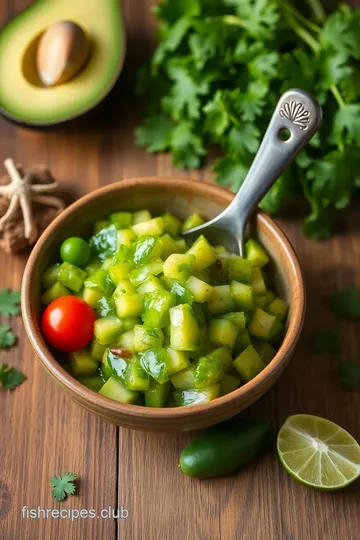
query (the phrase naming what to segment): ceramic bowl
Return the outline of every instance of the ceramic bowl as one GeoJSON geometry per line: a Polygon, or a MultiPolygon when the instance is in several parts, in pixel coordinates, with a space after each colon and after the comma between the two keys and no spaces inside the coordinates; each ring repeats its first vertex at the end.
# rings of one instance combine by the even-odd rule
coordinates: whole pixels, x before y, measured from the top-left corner
{"type": "Polygon", "coordinates": [[[302,328],[305,311],[305,293],[303,277],[297,257],[288,239],[271,218],[260,212],[255,215],[252,226],[255,234],[271,255],[277,291],[286,299],[290,307],[285,338],[275,357],[265,369],[251,381],[229,394],[207,403],[177,408],[150,408],[117,402],[101,396],[82,385],[61,367],[61,358],[49,349],[42,336],[39,323],[42,308],[40,303],[41,287],[41,276],[45,268],[57,261],[60,243],[69,236],[91,236],[94,220],[104,219],[109,213],[119,210],[149,209],[155,216],[168,211],[184,218],[196,211],[208,219],[215,217],[232,201],[233,194],[222,188],[209,184],[177,178],[151,177],[126,180],[99,189],[80,199],[65,210],[45,231],[31,252],[24,274],[22,286],[22,314],[27,333],[35,352],[44,368],[59,386],[77,403],[104,419],[127,428],[152,431],[170,431],[202,428],[227,419],[250,406],[268,391],[280,376],[292,356],[302,328]]]}

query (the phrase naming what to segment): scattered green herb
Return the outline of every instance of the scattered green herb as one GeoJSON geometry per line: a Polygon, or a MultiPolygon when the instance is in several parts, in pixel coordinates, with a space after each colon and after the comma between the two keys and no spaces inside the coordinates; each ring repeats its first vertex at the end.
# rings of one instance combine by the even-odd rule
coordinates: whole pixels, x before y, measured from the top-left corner
{"type": "Polygon", "coordinates": [[[4,324],[0,324],[0,349],[8,348],[12,347],[15,343],[16,342],[16,338],[11,329],[9,325],[4,324]]]}
{"type": "Polygon", "coordinates": [[[12,367],[10,367],[6,364],[0,364],[0,382],[4,388],[11,390],[18,386],[22,384],[27,377],[21,372],[12,367]]]}
{"type": "Polygon", "coordinates": [[[190,266],[186,263],[182,263],[178,265],[178,271],[181,272],[187,270],[189,267],[190,266]]]}
{"type": "Polygon", "coordinates": [[[358,319],[360,318],[360,290],[352,288],[348,288],[333,294],[330,299],[331,304],[331,308],[335,315],[345,318],[358,319]]]}
{"type": "Polygon", "coordinates": [[[17,315],[20,313],[20,309],[19,305],[20,301],[20,292],[16,291],[12,291],[8,289],[2,289],[0,292],[0,313],[6,316],[17,315]]]}
{"type": "Polygon", "coordinates": [[[314,335],[314,352],[318,354],[339,354],[340,350],[340,342],[338,336],[335,331],[331,330],[325,330],[314,335]]]}
{"type": "Polygon", "coordinates": [[[65,473],[61,476],[57,475],[52,477],[49,484],[53,487],[52,493],[52,497],[61,502],[66,499],[69,494],[73,495],[76,491],[76,487],[73,481],[77,478],[76,474],[69,473],[65,473]]]}
{"type": "Polygon", "coordinates": [[[340,380],[341,384],[345,389],[350,390],[360,389],[360,365],[353,361],[342,361],[339,366],[339,372],[340,380]]]}
{"type": "Polygon", "coordinates": [[[159,44],[148,67],[141,70],[138,81],[138,93],[145,103],[147,116],[142,126],[136,130],[137,143],[152,152],[171,150],[175,166],[186,168],[199,168],[213,143],[220,146],[225,153],[214,165],[216,181],[237,191],[244,179],[280,94],[290,88],[299,87],[312,92],[323,106],[324,121],[320,132],[269,192],[260,206],[273,215],[295,194],[302,193],[309,203],[311,211],[304,224],[304,233],[314,239],[328,238],[332,233],[334,212],[349,205],[356,189],[360,187],[360,10],[343,5],[330,15],[326,15],[324,1],[293,2],[288,0],[164,0],[153,9],[159,21],[159,44]]]}

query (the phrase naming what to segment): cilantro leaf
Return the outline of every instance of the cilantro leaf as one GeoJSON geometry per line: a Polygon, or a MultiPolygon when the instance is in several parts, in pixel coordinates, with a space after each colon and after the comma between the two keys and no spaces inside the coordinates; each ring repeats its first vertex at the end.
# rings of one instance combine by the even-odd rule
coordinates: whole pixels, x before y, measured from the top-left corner
{"type": "Polygon", "coordinates": [[[203,109],[205,116],[204,130],[207,132],[212,133],[218,138],[222,136],[230,124],[230,120],[228,112],[225,104],[223,100],[223,94],[221,90],[218,90],[215,94],[212,100],[207,102],[203,109]]]}
{"type": "Polygon", "coordinates": [[[0,349],[8,348],[12,347],[15,343],[16,342],[16,338],[11,329],[9,325],[4,324],[0,324],[0,349]]]}
{"type": "Polygon", "coordinates": [[[52,493],[52,497],[60,502],[66,499],[69,494],[73,495],[76,491],[76,487],[73,480],[76,480],[77,476],[76,474],[69,473],[65,473],[62,475],[56,475],[51,478],[50,484],[53,488],[52,493]]]}
{"type": "Polygon", "coordinates": [[[338,336],[336,332],[332,330],[324,330],[326,331],[319,332],[314,335],[314,352],[318,354],[338,354],[340,351],[340,342],[338,336]]]}
{"type": "Polygon", "coordinates": [[[233,0],[225,0],[226,4],[234,6],[236,12],[250,36],[261,40],[270,39],[273,35],[276,29],[276,26],[279,19],[278,6],[274,0],[249,0],[245,1],[233,0]]]}
{"type": "Polygon", "coordinates": [[[135,132],[136,143],[140,146],[147,146],[148,151],[152,153],[155,152],[162,152],[168,149],[170,145],[170,141],[171,131],[174,125],[172,121],[167,116],[160,114],[148,116],[142,126],[139,127],[135,132]]]}
{"type": "Polygon", "coordinates": [[[16,291],[12,291],[9,289],[2,289],[0,292],[0,313],[4,315],[4,316],[17,315],[20,313],[20,309],[19,305],[20,301],[20,292],[16,291]]]}
{"type": "Polygon", "coordinates": [[[178,265],[178,271],[181,272],[187,270],[189,268],[189,264],[185,263],[182,263],[178,265]]]}
{"type": "Polygon", "coordinates": [[[243,153],[243,151],[251,153],[256,153],[260,143],[260,132],[257,127],[253,124],[249,123],[243,123],[233,127],[230,131],[228,137],[228,145],[230,152],[234,155],[243,153]]]}
{"type": "Polygon", "coordinates": [[[213,167],[213,171],[217,174],[217,183],[229,187],[236,192],[239,188],[247,175],[248,169],[242,162],[235,158],[228,156],[217,160],[213,167]]]}
{"type": "Polygon", "coordinates": [[[360,389],[360,366],[357,362],[351,361],[342,361],[339,366],[339,375],[341,384],[345,389],[350,390],[360,389]]]}
{"type": "Polygon", "coordinates": [[[12,367],[10,367],[6,364],[0,364],[0,382],[4,388],[11,390],[18,386],[22,384],[27,377],[21,372],[12,367]]]}
{"type": "Polygon", "coordinates": [[[360,290],[353,288],[349,288],[335,293],[330,297],[332,311],[339,317],[356,319],[360,319],[360,290]]]}
{"type": "Polygon", "coordinates": [[[320,33],[319,40],[323,47],[337,51],[348,56],[352,56],[356,59],[360,59],[360,42],[359,38],[360,18],[360,13],[356,10],[351,9],[349,6],[341,5],[339,11],[337,11],[328,18],[320,33]]]}
{"type": "Polygon", "coordinates": [[[347,104],[337,112],[334,121],[334,137],[340,144],[357,143],[360,147],[360,104],[347,104]]]}
{"type": "Polygon", "coordinates": [[[175,280],[171,288],[171,293],[175,295],[176,297],[176,303],[179,304],[186,303],[192,305],[193,303],[193,297],[191,293],[183,286],[178,282],[176,281],[175,280]]]}
{"type": "Polygon", "coordinates": [[[183,122],[179,124],[172,130],[170,143],[172,151],[174,165],[180,167],[187,169],[190,168],[197,168],[201,163],[202,159],[206,152],[201,138],[194,130],[193,125],[189,122],[183,122]]]}

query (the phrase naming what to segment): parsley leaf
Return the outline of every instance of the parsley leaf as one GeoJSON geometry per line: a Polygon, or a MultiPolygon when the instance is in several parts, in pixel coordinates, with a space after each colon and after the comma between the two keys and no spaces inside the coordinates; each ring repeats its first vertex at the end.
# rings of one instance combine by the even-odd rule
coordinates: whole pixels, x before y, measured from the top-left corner
{"type": "Polygon", "coordinates": [[[4,324],[0,324],[0,349],[8,348],[12,347],[15,343],[16,342],[16,338],[11,329],[9,325],[4,324]]]}
{"type": "Polygon", "coordinates": [[[12,291],[8,289],[2,289],[0,292],[0,313],[4,315],[4,316],[17,315],[20,313],[20,309],[19,305],[20,301],[20,292],[16,291],[12,291]]]}
{"type": "Polygon", "coordinates": [[[0,382],[4,388],[11,390],[18,386],[22,384],[27,377],[21,372],[12,367],[10,367],[6,364],[0,364],[0,382]]]}
{"type": "Polygon", "coordinates": [[[319,332],[314,335],[314,352],[318,354],[338,354],[340,351],[340,342],[337,334],[332,330],[324,330],[326,331],[319,332]]]}
{"type": "Polygon", "coordinates": [[[339,375],[341,384],[345,389],[349,390],[360,389],[360,365],[353,361],[342,361],[339,366],[339,375]]]}
{"type": "Polygon", "coordinates": [[[342,291],[337,292],[332,295],[330,300],[332,310],[337,316],[345,318],[360,319],[360,291],[353,288],[349,288],[342,291]]]}
{"type": "Polygon", "coordinates": [[[62,476],[58,475],[51,477],[50,484],[53,488],[52,493],[52,497],[60,502],[66,499],[69,494],[73,495],[76,491],[76,487],[73,481],[77,478],[77,474],[68,473],[64,473],[62,476]]]}

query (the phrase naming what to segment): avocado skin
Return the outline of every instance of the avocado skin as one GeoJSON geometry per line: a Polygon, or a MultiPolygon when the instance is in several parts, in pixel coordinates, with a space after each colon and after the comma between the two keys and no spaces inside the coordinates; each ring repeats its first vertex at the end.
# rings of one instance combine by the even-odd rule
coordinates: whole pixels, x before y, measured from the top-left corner
{"type": "Polygon", "coordinates": [[[273,440],[273,431],[271,422],[267,419],[247,419],[241,418],[232,420],[216,425],[198,436],[185,447],[180,456],[180,467],[183,473],[189,476],[200,478],[214,478],[228,475],[235,472],[261,453],[265,451],[273,440]]]}

